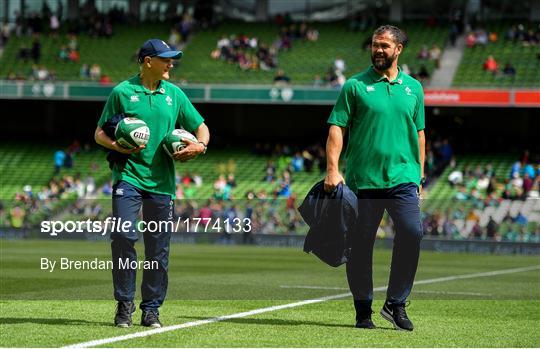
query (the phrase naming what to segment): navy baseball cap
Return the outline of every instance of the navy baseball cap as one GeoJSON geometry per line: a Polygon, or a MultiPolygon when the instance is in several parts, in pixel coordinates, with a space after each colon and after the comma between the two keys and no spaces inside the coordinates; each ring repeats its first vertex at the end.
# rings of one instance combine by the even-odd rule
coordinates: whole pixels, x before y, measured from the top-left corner
{"type": "Polygon", "coordinates": [[[138,58],[139,62],[142,62],[146,56],[153,57],[158,56],[156,57],[179,59],[182,57],[183,53],[182,51],[176,51],[172,50],[168,44],[162,40],[158,39],[150,39],[143,44],[139,51],[138,58]]]}

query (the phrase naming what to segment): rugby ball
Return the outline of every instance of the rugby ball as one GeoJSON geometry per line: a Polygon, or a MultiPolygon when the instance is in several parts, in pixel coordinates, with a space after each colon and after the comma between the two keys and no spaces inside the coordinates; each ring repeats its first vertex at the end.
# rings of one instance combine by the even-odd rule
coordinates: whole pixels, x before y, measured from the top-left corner
{"type": "Polygon", "coordinates": [[[120,121],[117,125],[115,130],[115,134],[116,142],[122,147],[128,149],[132,149],[144,145],[148,143],[150,137],[150,133],[149,129],[144,121],[137,118],[131,117],[126,117],[120,121]]]}
{"type": "Polygon", "coordinates": [[[162,146],[165,151],[168,155],[172,157],[174,153],[180,151],[188,145],[184,141],[185,138],[193,142],[198,142],[197,138],[189,132],[183,129],[175,129],[168,135],[164,138],[162,146]]]}

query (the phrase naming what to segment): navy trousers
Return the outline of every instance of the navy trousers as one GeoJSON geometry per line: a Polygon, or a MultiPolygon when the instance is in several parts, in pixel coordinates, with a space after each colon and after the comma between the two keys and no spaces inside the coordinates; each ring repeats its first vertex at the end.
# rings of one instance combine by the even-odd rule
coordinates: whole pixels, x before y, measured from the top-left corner
{"type": "MultiPolygon", "coordinates": [[[[137,261],[137,254],[134,245],[138,238],[138,233],[136,223],[142,205],[143,220],[152,231],[157,226],[147,224],[152,221],[157,223],[162,222],[173,221],[174,202],[170,195],[150,193],[142,190],[124,181],[120,181],[113,186],[113,216],[122,220],[131,222],[131,227],[127,232],[116,228],[111,234],[111,243],[113,263],[113,274],[114,296],[117,301],[133,301],[135,297],[136,279],[137,269],[127,268],[122,268],[118,259],[133,261],[137,261]]],[[[143,310],[156,310],[163,304],[167,290],[168,282],[168,266],[171,228],[163,223],[159,230],[152,232],[147,230],[143,232],[145,251],[145,261],[158,265],[157,269],[144,269],[141,289],[142,301],[139,307],[143,310]]]]}
{"type": "Polygon", "coordinates": [[[420,213],[418,186],[412,182],[385,189],[375,189],[361,190],[357,191],[359,215],[354,232],[350,235],[351,253],[346,269],[349,286],[354,299],[357,316],[371,315],[371,306],[373,298],[372,264],[373,250],[376,234],[385,210],[388,212],[394,224],[395,230],[391,267],[386,299],[391,304],[404,304],[411,291],[419,259],[420,244],[423,234],[420,213]]]}

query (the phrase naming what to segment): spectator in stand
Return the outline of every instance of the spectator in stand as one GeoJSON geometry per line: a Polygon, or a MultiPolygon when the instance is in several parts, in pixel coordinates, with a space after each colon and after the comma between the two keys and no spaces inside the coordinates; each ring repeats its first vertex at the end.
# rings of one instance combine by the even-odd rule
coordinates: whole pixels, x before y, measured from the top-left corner
{"type": "Polygon", "coordinates": [[[307,31],[306,36],[307,40],[313,42],[317,41],[319,37],[319,31],[313,28],[309,28],[307,31]]]}
{"type": "Polygon", "coordinates": [[[30,50],[28,49],[26,45],[22,44],[21,44],[18,51],[17,58],[22,60],[26,63],[29,59],[31,56],[30,50]]]}
{"type": "Polygon", "coordinates": [[[65,161],[66,157],[66,153],[62,150],[57,150],[54,154],[54,169],[55,167],[54,174],[55,174],[59,173],[61,168],[64,166],[65,161]]]}
{"type": "Polygon", "coordinates": [[[526,199],[529,193],[533,187],[534,183],[534,181],[529,174],[529,173],[526,172],[523,177],[522,190],[522,199],[526,199]]]}
{"type": "Polygon", "coordinates": [[[345,72],[346,68],[346,65],[344,59],[338,56],[334,61],[334,68],[336,72],[341,72],[341,73],[345,72]]]}
{"type": "Polygon", "coordinates": [[[435,44],[434,44],[429,51],[429,56],[430,60],[435,61],[435,64],[437,68],[439,67],[440,63],[440,59],[442,52],[440,48],[435,44]]]}
{"type": "Polygon", "coordinates": [[[23,227],[26,214],[26,210],[18,205],[16,205],[12,208],[11,208],[9,213],[10,215],[10,222],[12,227],[15,228],[21,228],[23,227]]]}
{"type": "Polygon", "coordinates": [[[172,50],[176,50],[179,49],[180,39],[180,33],[174,28],[172,28],[170,34],[168,41],[168,43],[172,50]]]}
{"type": "Polygon", "coordinates": [[[223,191],[223,190],[227,184],[227,183],[224,176],[223,175],[219,175],[217,180],[215,181],[213,186],[216,191],[223,191]]]}
{"type": "Polygon", "coordinates": [[[303,171],[304,165],[304,159],[301,154],[301,152],[296,152],[291,161],[292,168],[294,172],[299,172],[303,171]]]}
{"type": "Polygon", "coordinates": [[[488,36],[486,31],[482,29],[479,29],[476,34],[476,38],[475,43],[476,45],[487,46],[488,42],[488,36]]]}
{"type": "Polygon", "coordinates": [[[16,75],[13,71],[9,71],[8,74],[7,74],[5,79],[9,81],[15,81],[17,80],[17,76],[16,75]]]}
{"type": "Polygon", "coordinates": [[[90,79],[96,81],[94,80],[99,80],[101,76],[101,67],[96,63],[94,63],[90,69],[89,73],[90,75],[90,79]]]}
{"type": "Polygon", "coordinates": [[[509,62],[507,62],[504,67],[503,70],[504,77],[505,76],[511,78],[512,80],[514,79],[516,74],[516,70],[513,65],[509,62]]]}
{"type": "Polygon", "coordinates": [[[79,47],[78,46],[78,40],[76,35],[74,34],[70,34],[69,36],[69,40],[67,46],[70,51],[78,51],[79,47]]]}
{"type": "Polygon", "coordinates": [[[279,69],[276,74],[273,80],[276,85],[280,85],[284,86],[288,85],[290,83],[290,79],[285,73],[282,69],[279,69]]]}
{"type": "Polygon", "coordinates": [[[499,225],[495,221],[492,216],[489,216],[489,220],[487,225],[486,228],[486,236],[488,240],[493,240],[495,239],[495,235],[497,235],[497,230],[499,229],[499,225]]]}
{"type": "Polygon", "coordinates": [[[55,38],[58,36],[59,26],[60,28],[60,22],[58,18],[55,14],[52,14],[50,18],[49,24],[51,33],[51,36],[55,38]]]}
{"type": "Polygon", "coordinates": [[[324,85],[324,80],[320,77],[321,76],[317,74],[314,76],[313,83],[313,87],[320,87],[324,85]]]}
{"type": "Polygon", "coordinates": [[[62,45],[58,53],[58,57],[57,55],[58,60],[65,62],[69,60],[69,53],[66,45],[62,45]]]}
{"type": "Polygon", "coordinates": [[[227,177],[227,185],[231,187],[229,188],[235,188],[237,185],[234,174],[230,173],[227,177]]]}
{"type": "Polygon", "coordinates": [[[419,82],[425,83],[430,77],[430,75],[425,65],[422,64],[418,73],[418,79],[421,81],[419,82]]]}
{"type": "Polygon", "coordinates": [[[48,73],[46,80],[49,81],[56,81],[56,77],[57,78],[55,70],[50,70],[48,73]]]}
{"type": "Polygon", "coordinates": [[[80,55],[78,51],[74,50],[71,50],[68,55],[68,58],[70,62],[74,63],[78,63],[80,59],[80,55]]]}
{"type": "Polygon", "coordinates": [[[429,50],[428,49],[426,45],[422,45],[422,46],[420,50],[417,55],[417,58],[421,60],[426,60],[430,58],[429,50]]]}
{"type": "Polygon", "coordinates": [[[191,34],[194,23],[193,19],[190,14],[187,11],[183,13],[181,23],[180,21],[179,27],[181,36],[184,43],[188,41],[191,34]]]}
{"type": "Polygon", "coordinates": [[[203,224],[207,224],[207,222],[209,222],[213,216],[213,213],[211,207],[210,209],[211,204],[211,200],[208,200],[204,206],[199,210],[199,217],[203,223],[203,224]]]}
{"type": "Polygon", "coordinates": [[[470,32],[466,37],[466,46],[469,48],[471,48],[475,46],[476,42],[476,37],[474,33],[475,32],[470,32]]]}
{"type": "Polygon", "coordinates": [[[107,74],[102,74],[99,81],[100,84],[105,86],[108,85],[112,84],[112,80],[111,79],[107,74]]]}
{"type": "Polygon", "coordinates": [[[458,26],[454,23],[453,23],[450,28],[449,31],[449,37],[451,45],[454,47],[456,43],[457,38],[459,34],[459,30],[458,26]]]}
{"type": "Polygon", "coordinates": [[[88,64],[84,63],[83,63],[79,71],[79,77],[84,80],[90,78],[90,70],[88,64]]]}
{"type": "Polygon", "coordinates": [[[0,40],[1,46],[5,46],[8,42],[11,35],[11,28],[10,24],[6,21],[4,21],[1,28],[0,33],[0,40]]]}
{"type": "Polygon", "coordinates": [[[47,80],[49,73],[47,69],[44,65],[42,65],[38,67],[40,68],[36,68],[33,75],[36,80],[43,81],[47,80]]]}
{"type": "Polygon", "coordinates": [[[32,58],[35,63],[39,63],[41,58],[41,43],[39,37],[40,36],[36,34],[34,37],[32,45],[31,54],[32,58]]]}
{"type": "Polygon", "coordinates": [[[491,72],[491,73],[496,74],[498,70],[498,64],[494,57],[491,55],[490,54],[484,63],[483,66],[484,71],[491,72]]]}
{"type": "Polygon", "coordinates": [[[266,167],[265,172],[265,176],[263,179],[263,181],[269,182],[273,182],[275,180],[275,176],[276,168],[274,162],[271,160],[269,160],[266,167]]]}

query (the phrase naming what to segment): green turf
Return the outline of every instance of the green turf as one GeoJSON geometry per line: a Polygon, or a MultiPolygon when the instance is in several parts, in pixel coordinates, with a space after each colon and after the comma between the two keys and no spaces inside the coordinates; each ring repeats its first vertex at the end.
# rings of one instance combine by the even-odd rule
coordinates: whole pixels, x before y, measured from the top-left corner
{"type": "MultiPolygon", "coordinates": [[[[418,285],[412,291],[409,313],[416,326],[414,333],[396,332],[376,313],[373,319],[380,329],[372,331],[362,331],[352,328],[354,313],[349,298],[301,306],[124,341],[112,343],[106,346],[133,347],[403,347],[531,347],[540,344],[540,271],[531,271],[418,285]],[[472,293],[468,295],[456,295],[451,292],[472,293]]],[[[109,270],[95,271],[39,271],[40,257],[90,259],[95,257],[106,260],[109,256],[109,246],[105,242],[29,240],[17,241],[1,240],[1,259],[0,346],[58,346],[121,335],[145,330],[138,325],[126,330],[115,329],[111,324],[114,308],[109,270]]],[[[172,325],[307,299],[343,293],[347,290],[309,289],[294,289],[281,287],[303,285],[347,288],[343,268],[333,269],[295,248],[194,245],[172,244],[168,298],[161,311],[163,324],[172,325]]],[[[505,256],[438,253],[423,251],[416,280],[530,266],[540,264],[536,256],[505,256]]],[[[389,250],[376,250],[374,258],[374,287],[386,286],[391,255],[389,250]]],[[[376,292],[375,311],[380,308],[385,292],[376,292]]]]}

